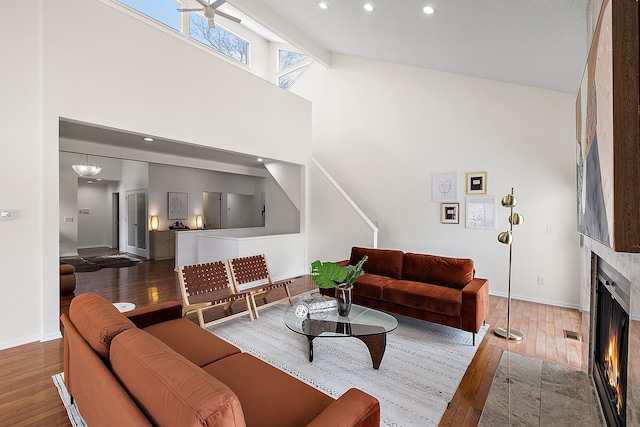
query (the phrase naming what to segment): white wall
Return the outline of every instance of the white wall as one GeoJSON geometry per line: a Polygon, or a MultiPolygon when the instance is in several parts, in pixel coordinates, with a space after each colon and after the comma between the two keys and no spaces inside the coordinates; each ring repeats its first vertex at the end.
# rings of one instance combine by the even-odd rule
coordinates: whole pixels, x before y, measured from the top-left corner
{"type": "MultiPolygon", "coordinates": [[[[20,9],[25,19],[17,19],[6,13],[0,14],[0,51],[3,57],[3,65],[0,69],[0,83],[2,123],[0,130],[3,152],[0,158],[0,206],[4,209],[18,209],[19,218],[15,221],[0,221],[0,232],[4,244],[0,246],[0,266],[4,273],[2,281],[3,305],[0,316],[3,326],[0,330],[0,348],[36,340],[43,336],[44,301],[51,293],[45,294],[42,289],[45,278],[45,269],[53,267],[51,261],[45,266],[46,251],[41,250],[44,237],[43,182],[47,173],[42,166],[45,160],[42,148],[42,128],[41,89],[42,59],[39,53],[42,35],[42,16],[39,12],[38,4],[33,2],[20,9]]],[[[57,264],[57,220],[54,213],[52,228],[56,228],[54,240],[51,244],[56,247],[51,260],[57,264]]],[[[49,275],[48,284],[52,286],[53,277],[49,275]]]]}
{"type": "Polygon", "coordinates": [[[0,256],[5,273],[4,298],[8,301],[26,301],[30,304],[9,305],[1,311],[0,322],[13,325],[0,333],[0,349],[39,339],[59,337],[59,225],[58,221],[59,203],[59,137],[58,124],[60,117],[146,134],[163,135],[167,138],[301,164],[305,163],[311,138],[310,103],[207,53],[153,27],[146,25],[98,0],[65,0],[56,2],[35,1],[21,5],[21,20],[10,14],[0,14],[0,45],[4,63],[12,65],[0,68],[0,112],[4,118],[0,138],[7,144],[0,162],[0,179],[5,183],[15,182],[15,177],[20,176],[20,185],[4,185],[0,197],[1,207],[19,209],[20,220],[0,224],[4,244],[0,256]],[[202,85],[202,70],[225,84],[202,85]],[[212,129],[212,117],[217,122],[212,129]]]}
{"type": "MultiPolygon", "coordinates": [[[[293,87],[293,91],[313,101],[313,154],[372,220],[380,222],[379,248],[392,248],[474,259],[478,276],[489,278],[493,295],[507,293],[508,247],[497,242],[497,233],[508,229],[508,210],[499,206],[496,230],[470,230],[464,226],[465,172],[488,172],[488,192],[499,200],[514,187],[519,203],[516,211],[524,215],[525,222],[514,231],[512,290],[514,297],[572,307],[579,306],[580,269],[575,200],[575,140],[574,95],[543,90],[429,70],[341,55],[334,55],[333,68],[327,69],[313,65],[293,87]],[[440,204],[431,201],[432,173],[456,171],[458,179],[458,200],[461,204],[461,225],[440,224],[440,204]],[[544,276],[544,286],[537,285],[537,276],[544,276]]],[[[347,259],[351,245],[371,242],[373,233],[353,216],[348,207],[331,203],[328,187],[319,173],[309,166],[309,258],[347,259]]]]}

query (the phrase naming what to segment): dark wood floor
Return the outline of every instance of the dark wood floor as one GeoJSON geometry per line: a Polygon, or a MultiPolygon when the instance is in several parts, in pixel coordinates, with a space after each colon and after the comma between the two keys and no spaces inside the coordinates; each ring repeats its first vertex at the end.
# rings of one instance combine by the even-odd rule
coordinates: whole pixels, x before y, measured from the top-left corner
{"type": "MultiPolygon", "coordinates": [[[[582,369],[581,342],[565,338],[563,329],[580,332],[580,314],[575,310],[513,300],[512,308],[512,327],[524,333],[525,339],[518,343],[506,341],[487,333],[441,421],[440,426],[475,426],[478,422],[503,350],[505,349],[576,368],[582,369]]],[[[50,376],[63,371],[63,352],[62,339],[41,343],[33,343],[0,351],[1,368],[0,387],[0,426],[70,426],[68,418],[50,376]]],[[[90,292],[97,293],[112,301],[132,302],[139,307],[172,300],[180,300],[179,286],[172,259],[152,262],[148,261],[134,267],[101,270],[93,273],[78,273],[75,295],[90,292]]],[[[488,323],[492,326],[506,326],[506,298],[491,296],[488,323]]],[[[294,279],[291,289],[295,294],[311,289],[313,285],[309,276],[294,279]]],[[[67,312],[73,295],[61,297],[61,312],[67,312]]],[[[84,255],[94,255],[97,251],[85,251],[84,255]]]]}

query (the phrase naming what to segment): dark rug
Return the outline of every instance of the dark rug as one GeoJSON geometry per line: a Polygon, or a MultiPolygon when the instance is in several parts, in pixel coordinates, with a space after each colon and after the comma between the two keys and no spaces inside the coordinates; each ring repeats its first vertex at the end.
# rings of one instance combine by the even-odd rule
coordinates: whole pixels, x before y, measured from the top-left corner
{"type": "Polygon", "coordinates": [[[74,266],[77,273],[78,272],[92,272],[97,271],[103,268],[118,268],[129,267],[137,265],[142,261],[125,255],[107,255],[105,256],[84,257],[72,258],[64,258],[63,261],[74,266]]]}

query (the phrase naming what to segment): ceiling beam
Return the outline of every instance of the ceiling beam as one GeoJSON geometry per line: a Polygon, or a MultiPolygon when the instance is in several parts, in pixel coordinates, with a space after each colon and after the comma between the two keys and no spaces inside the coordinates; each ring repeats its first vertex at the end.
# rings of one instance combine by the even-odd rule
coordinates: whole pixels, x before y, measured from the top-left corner
{"type": "Polygon", "coordinates": [[[331,67],[332,59],[332,55],[330,51],[316,42],[278,14],[261,0],[234,0],[230,3],[242,12],[258,22],[268,29],[313,58],[317,62],[326,67],[331,67]]]}

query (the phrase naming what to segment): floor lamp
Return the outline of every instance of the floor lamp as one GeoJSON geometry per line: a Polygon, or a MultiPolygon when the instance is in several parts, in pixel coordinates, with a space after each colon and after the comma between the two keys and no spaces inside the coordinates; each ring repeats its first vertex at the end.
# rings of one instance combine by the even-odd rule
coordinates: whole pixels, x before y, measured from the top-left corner
{"type": "Polygon", "coordinates": [[[494,328],[493,333],[497,336],[506,339],[519,341],[523,339],[523,335],[521,332],[512,329],[510,324],[511,318],[510,314],[511,310],[511,287],[512,265],[512,247],[513,237],[512,233],[514,225],[520,225],[523,221],[523,216],[514,212],[513,208],[518,204],[512,187],[511,193],[502,198],[501,205],[510,209],[509,222],[510,226],[508,231],[499,233],[498,237],[498,241],[509,246],[509,258],[508,281],[508,297],[507,320],[507,328],[494,328]]]}

